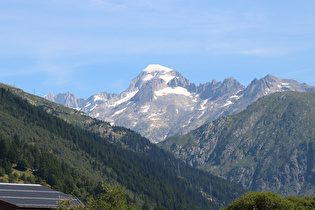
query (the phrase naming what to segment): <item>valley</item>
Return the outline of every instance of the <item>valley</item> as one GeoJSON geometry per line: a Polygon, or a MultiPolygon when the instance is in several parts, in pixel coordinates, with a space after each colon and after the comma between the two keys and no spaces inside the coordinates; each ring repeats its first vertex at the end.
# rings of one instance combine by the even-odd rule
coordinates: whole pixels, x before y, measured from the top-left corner
{"type": "MultiPolygon", "coordinates": [[[[13,109],[3,109],[1,135],[6,140],[11,139],[18,134],[25,145],[34,144],[42,154],[49,151],[57,161],[65,162],[73,174],[82,174],[84,180],[94,180],[85,186],[77,175],[67,179],[83,188],[65,188],[66,192],[75,192],[78,197],[85,197],[94,195],[101,182],[115,183],[123,186],[127,189],[129,202],[140,206],[147,200],[151,206],[161,205],[170,209],[178,209],[182,205],[202,209],[206,207],[216,209],[226,205],[246,191],[269,191],[285,196],[313,196],[315,187],[315,166],[314,129],[315,87],[288,79],[281,79],[268,75],[260,80],[255,79],[246,88],[233,78],[228,78],[221,82],[214,81],[197,86],[172,69],[158,65],[149,65],[137,78],[133,79],[128,89],[120,94],[101,93],[95,94],[86,100],[77,98],[71,93],[59,94],[55,96],[51,93],[42,98],[1,83],[4,100],[6,95],[12,98],[10,103],[13,109]],[[178,202],[173,196],[188,200],[184,203],[178,202]],[[13,100],[11,93],[22,98],[13,100]],[[190,192],[182,194],[177,192],[190,192]]],[[[29,180],[42,180],[53,188],[62,189],[63,184],[49,177],[34,175],[29,180]]],[[[10,178],[8,173],[6,180],[10,178]]]]}

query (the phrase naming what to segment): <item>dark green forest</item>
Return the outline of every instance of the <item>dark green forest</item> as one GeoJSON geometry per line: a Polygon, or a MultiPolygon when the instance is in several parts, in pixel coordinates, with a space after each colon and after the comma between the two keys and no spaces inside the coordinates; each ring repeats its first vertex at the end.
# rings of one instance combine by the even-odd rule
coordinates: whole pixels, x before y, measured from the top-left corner
{"type": "MultiPolygon", "coordinates": [[[[23,145],[16,134],[12,141],[0,137],[0,177],[8,176],[8,181],[13,183],[21,180],[25,183],[29,183],[33,184],[36,183],[48,186],[53,186],[54,189],[64,192],[68,194],[72,194],[84,200],[84,199],[90,195],[94,195],[97,190],[95,183],[90,182],[87,178],[81,175],[67,164],[61,161],[55,156],[48,152],[41,152],[37,145],[30,143],[24,143],[23,145]],[[24,175],[18,176],[14,169],[22,172],[31,169],[32,174],[22,173],[24,175]]],[[[4,181],[3,177],[0,181],[4,181]]]]}
{"type": "Polygon", "coordinates": [[[171,209],[217,209],[221,206],[225,206],[246,191],[236,185],[203,171],[195,169],[174,158],[172,154],[164,151],[135,132],[121,127],[111,127],[107,124],[96,120],[89,120],[95,124],[89,124],[86,129],[70,123],[60,118],[47,113],[46,109],[32,105],[27,101],[17,96],[5,89],[0,89],[0,112],[1,160],[0,177],[8,176],[8,181],[13,182],[20,180],[30,183],[38,183],[47,184],[54,189],[73,195],[84,201],[90,196],[97,197],[101,190],[101,182],[116,184],[126,187],[127,193],[127,201],[139,207],[148,202],[151,207],[158,205],[171,209]],[[112,131],[106,136],[99,132],[92,132],[96,125],[102,124],[112,131]],[[18,177],[12,169],[25,170],[31,170],[31,176],[18,177]]]}

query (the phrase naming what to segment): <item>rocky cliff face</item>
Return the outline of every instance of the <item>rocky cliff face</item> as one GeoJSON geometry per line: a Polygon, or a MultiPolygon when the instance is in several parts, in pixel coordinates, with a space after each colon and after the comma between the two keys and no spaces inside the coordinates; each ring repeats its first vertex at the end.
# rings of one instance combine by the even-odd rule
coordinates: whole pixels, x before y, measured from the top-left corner
{"type": "Polygon", "coordinates": [[[161,147],[172,152],[187,163],[191,165],[211,172],[241,185],[247,189],[261,191],[270,191],[279,193],[285,196],[290,195],[314,195],[315,183],[315,146],[314,142],[315,136],[315,92],[304,93],[290,92],[284,93],[277,93],[259,100],[244,111],[235,115],[222,117],[199,128],[185,135],[172,137],[165,141],[160,143],[161,147]]]}
{"type": "Polygon", "coordinates": [[[63,105],[71,108],[75,108],[79,107],[84,103],[84,99],[77,99],[74,94],[69,93],[71,92],[57,94],[56,96],[51,92],[45,96],[43,97],[49,100],[63,105]]]}
{"type": "Polygon", "coordinates": [[[221,116],[229,114],[237,113],[243,110],[249,105],[261,97],[275,92],[292,90],[297,91],[308,91],[315,90],[315,87],[299,83],[293,80],[279,79],[273,76],[269,75],[259,80],[257,78],[246,88],[233,78],[228,78],[221,82],[214,81],[197,86],[184,77],[175,70],[159,65],[149,65],[135,78],[131,82],[129,88],[118,95],[106,93],[106,92],[96,94],[84,101],[75,99],[70,93],[64,94],[59,94],[52,99],[52,95],[47,95],[46,98],[67,106],[81,110],[93,117],[110,122],[112,124],[126,127],[134,130],[156,143],[162,141],[171,136],[186,133],[204,124],[221,116]]]}

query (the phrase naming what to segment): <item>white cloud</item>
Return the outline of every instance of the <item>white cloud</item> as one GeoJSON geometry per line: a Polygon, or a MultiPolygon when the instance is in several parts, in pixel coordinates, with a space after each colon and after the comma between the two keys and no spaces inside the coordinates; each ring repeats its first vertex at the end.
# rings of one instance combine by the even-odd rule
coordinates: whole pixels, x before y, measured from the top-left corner
{"type": "Polygon", "coordinates": [[[299,69],[294,71],[286,72],[280,75],[283,77],[287,77],[292,78],[290,77],[295,77],[302,74],[306,76],[310,76],[311,75],[307,73],[311,73],[315,72],[315,67],[311,67],[313,68],[309,68],[299,69]]]}
{"type": "Polygon", "coordinates": [[[244,50],[238,51],[240,52],[234,52],[237,54],[251,55],[256,56],[277,56],[285,54],[289,52],[284,49],[279,48],[275,48],[269,47],[271,48],[259,48],[244,50]]]}
{"type": "MultiPolygon", "coordinates": [[[[11,54],[18,54],[44,55],[56,57],[84,55],[94,53],[108,54],[115,53],[203,53],[237,53],[262,55],[270,53],[266,47],[257,47],[258,43],[264,40],[265,44],[269,45],[273,44],[269,37],[261,37],[260,32],[269,27],[266,18],[262,12],[217,9],[190,8],[184,3],[177,2],[173,3],[141,0],[135,1],[126,0],[118,1],[102,0],[72,1],[56,1],[48,3],[40,2],[39,7],[45,8],[44,12],[40,12],[41,8],[29,8],[29,12],[20,10],[25,20],[16,21],[16,16],[9,15],[11,11],[7,11],[3,16],[7,17],[4,22],[8,24],[12,22],[16,24],[15,27],[5,26],[6,32],[1,38],[7,42],[0,44],[5,46],[6,51],[0,53],[11,54]],[[243,40],[245,36],[249,40],[245,44],[243,40]]],[[[285,52],[281,49],[285,43],[279,45],[277,51],[285,52]]]]}

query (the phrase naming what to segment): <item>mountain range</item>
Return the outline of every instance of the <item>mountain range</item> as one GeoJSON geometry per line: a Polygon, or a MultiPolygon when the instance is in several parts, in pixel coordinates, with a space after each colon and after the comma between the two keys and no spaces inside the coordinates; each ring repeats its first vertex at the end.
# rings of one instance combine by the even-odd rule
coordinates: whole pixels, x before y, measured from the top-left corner
{"type": "Polygon", "coordinates": [[[184,135],[180,135],[172,137],[158,144],[165,150],[173,152],[176,156],[192,166],[203,169],[238,184],[252,191],[271,191],[286,196],[292,195],[301,196],[311,196],[315,194],[315,91],[311,92],[288,92],[276,93],[259,99],[243,111],[235,115],[225,116],[204,125],[184,135]]]}
{"type": "Polygon", "coordinates": [[[46,183],[55,189],[72,194],[83,200],[100,192],[98,182],[104,182],[125,187],[128,193],[128,202],[135,204],[140,209],[147,202],[151,207],[162,206],[168,209],[216,209],[226,205],[246,191],[239,186],[209,173],[194,168],[177,159],[170,153],[165,151],[130,129],[116,126],[112,126],[108,123],[86,116],[83,112],[54,103],[37,96],[29,94],[19,89],[0,83],[0,176],[0,183],[4,180],[15,181],[20,177],[17,173],[25,173],[12,168],[23,159],[25,163],[23,168],[27,168],[27,175],[20,178],[28,183],[46,183]]]}
{"type": "Polygon", "coordinates": [[[154,64],[148,66],[135,78],[131,82],[128,89],[119,94],[113,94],[105,92],[95,94],[87,99],[78,99],[70,92],[54,95],[51,93],[43,97],[49,100],[76,109],[80,110],[92,117],[109,122],[113,125],[123,126],[134,130],[146,137],[152,142],[157,143],[175,135],[184,134],[206,123],[225,115],[229,115],[238,113],[254,102],[259,98],[276,92],[291,91],[315,91],[315,87],[289,79],[280,79],[274,76],[270,75],[260,79],[255,79],[246,87],[241,84],[235,79],[230,77],[221,82],[214,80],[204,84],[196,85],[185,78],[178,72],[170,68],[154,64]]]}
{"type": "MultiPolygon", "coordinates": [[[[197,86],[172,69],[158,65],[149,65],[139,76],[133,79],[128,89],[120,94],[101,93],[93,95],[86,100],[76,98],[74,94],[68,93],[59,94],[55,96],[51,93],[45,96],[49,101],[42,98],[31,96],[15,89],[13,91],[33,104],[79,128],[94,132],[113,144],[136,153],[143,152],[147,153],[149,148],[156,148],[154,144],[150,144],[144,140],[139,141],[140,137],[134,138],[135,133],[125,128],[112,125],[123,125],[149,137],[151,142],[155,143],[163,149],[174,153],[176,157],[190,165],[209,172],[240,185],[249,190],[270,191],[278,193],[284,196],[293,195],[301,196],[314,194],[315,172],[314,122],[315,94],[315,87],[289,79],[280,79],[274,76],[270,75],[260,79],[254,79],[246,88],[233,78],[228,78],[221,82],[214,81],[197,86]],[[50,101],[56,102],[74,108],[70,109],[50,101]],[[84,112],[91,116],[95,118],[87,117],[84,112]],[[110,122],[98,121],[94,118],[110,122]]],[[[151,152],[153,159],[159,161],[160,157],[157,157],[155,152],[151,152]]],[[[170,168],[176,168],[176,164],[171,164],[170,168]]],[[[181,177],[179,168],[177,176],[181,177]]]]}

